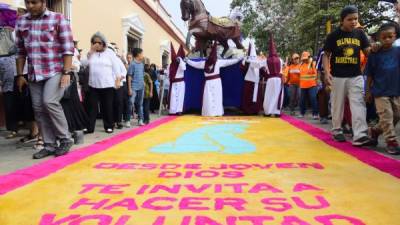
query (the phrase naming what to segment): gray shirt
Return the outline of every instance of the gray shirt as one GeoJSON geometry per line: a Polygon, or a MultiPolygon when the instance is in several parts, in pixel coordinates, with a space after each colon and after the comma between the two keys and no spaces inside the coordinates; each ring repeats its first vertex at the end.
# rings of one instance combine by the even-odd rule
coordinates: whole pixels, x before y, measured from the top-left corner
{"type": "Polygon", "coordinates": [[[133,60],[130,65],[128,71],[128,76],[131,76],[132,78],[132,87],[133,91],[144,90],[144,63],[139,63],[134,60],[133,60]]]}

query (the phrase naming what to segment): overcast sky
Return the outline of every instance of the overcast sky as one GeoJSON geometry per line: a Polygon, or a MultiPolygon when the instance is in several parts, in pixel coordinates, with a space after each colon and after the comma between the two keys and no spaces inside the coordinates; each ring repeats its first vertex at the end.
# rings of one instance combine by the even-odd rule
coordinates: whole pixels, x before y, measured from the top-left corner
{"type": "MultiPolygon", "coordinates": [[[[230,12],[230,4],[233,0],[203,0],[204,3],[208,11],[214,16],[228,16],[230,12]]],[[[180,1],[181,0],[161,0],[162,3],[167,9],[172,16],[177,26],[186,34],[187,30],[184,23],[181,18],[180,1]]]]}

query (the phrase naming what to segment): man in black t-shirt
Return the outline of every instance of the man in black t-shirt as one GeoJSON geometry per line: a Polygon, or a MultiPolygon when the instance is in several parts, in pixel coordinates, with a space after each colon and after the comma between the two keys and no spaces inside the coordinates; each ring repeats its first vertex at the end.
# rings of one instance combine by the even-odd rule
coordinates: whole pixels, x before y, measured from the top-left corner
{"type": "Polygon", "coordinates": [[[342,123],[344,111],[345,97],[349,98],[352,115],[353,130],[354,132],[353,145],[358,146],[367,146],[375,144],[368,136],[368,126],[366,120],[366,107],[364,97],[365,84],[361,70],[361,59],[360,54],[362,50],[367,56],[370,50],[370,44],[366,35],[362,30],[357,29],[359,13],[357,8],[353,6],[346,6],[341,13],[341,26],[327,37],[324,48],[325,54],[323,58],[323,64],[326,76],[326,84],[332,87],[332,110],[333,138],[340,143],[346,141],[342,128],[342,123]]]}

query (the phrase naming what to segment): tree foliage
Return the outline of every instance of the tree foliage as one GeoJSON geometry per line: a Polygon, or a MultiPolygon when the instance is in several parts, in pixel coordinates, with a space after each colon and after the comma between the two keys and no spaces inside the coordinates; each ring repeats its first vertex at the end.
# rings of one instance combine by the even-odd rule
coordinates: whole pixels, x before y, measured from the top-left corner
{"type": "Polygon", "coordinates": [[[316,49],[320,48],[322,43],[326,36],[326,21],[331,19],[334,26],[339,26],[339,15],[342,8],[347,5],[355,5],[359,8],[361,17],[361,23],[369,28],[373,28],[384,20],[392,20],[384,14],[388,9],[384,7],[380,7],[377,0],[337,0],[333,1],[325,0],[233,0],[231,4],[232,8],[240,6],[245,16],[242,29],[245,36],[254,38],[260,50],[264,51],[267,49],[269,32],[273,32],[278,49],[282,55],[287,55],[293,52],[299,52],[304,50],[308,50],[315,53],[316,49]]]}

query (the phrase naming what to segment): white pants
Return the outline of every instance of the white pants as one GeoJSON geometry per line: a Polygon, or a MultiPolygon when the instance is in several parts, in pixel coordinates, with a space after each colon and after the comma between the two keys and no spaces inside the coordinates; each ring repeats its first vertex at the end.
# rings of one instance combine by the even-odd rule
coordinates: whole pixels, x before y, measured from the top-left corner
{"type": "Polygon", "coordinates": [[[350,105],[352,116],[352,127],[354,134],[354,140],[357,140],[363,137],[368,135],[368,126],[366,120],[366,106],[364,97],[365,89],[365,82],[363,76],[358,76],[353,78],[333,78],[333,84],[331,97],[332,107],[332,118],[333,130],[334,134],[341,133],[342,131],[342,124],[344,112],[345,99],[348,97],[350,105]]]}

